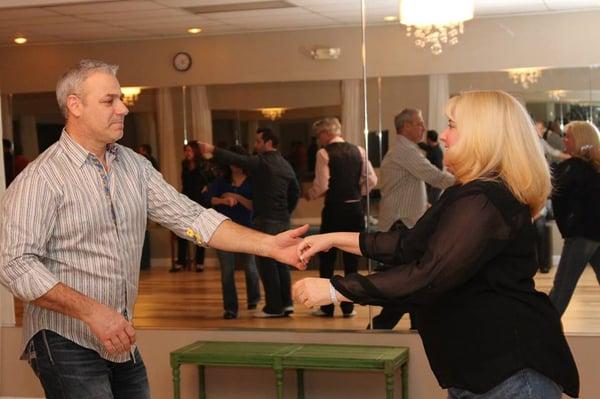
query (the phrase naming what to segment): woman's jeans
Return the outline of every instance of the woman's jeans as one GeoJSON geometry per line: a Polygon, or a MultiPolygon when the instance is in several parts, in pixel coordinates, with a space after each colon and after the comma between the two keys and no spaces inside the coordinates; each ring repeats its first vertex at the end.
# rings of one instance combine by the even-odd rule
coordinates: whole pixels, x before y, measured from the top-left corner
{"type": "Polygon", "coordinates": [[[560,399],[562,394],[562,389],[550,379],[539,373],[531,369],[523,369],[505,380],[487,392],[482,394],[477,394],[464,390],[453,388],[448,389],[448,399],[560,399]]]}
{"type": "Polygon", "coordinates": [[[137,349],[135,349],[135,363],[131,360],[124,363],[117,363],[102,359],[97,352],[83,347],[49,330],[42,330],[31,339],[28,345],[29,362],[33,370],[40,380],[47,399],[147,399],[151,398],[145,366],[137,349]]]}
{"type": "Polygon", "coordinates": [[[552,302],[561,316],[567,308],[578,281],[587,264],[591,263],[596,275],[597,280],[600,284],[600,241],[594,241],[581,237],[565,238],[564,245],[559,264],[554,280],[553,286],[549,295],[552,302]]]}
{"type": "Polygon", "coordinates": [[[238,311],[238,300],[235,282],[235,275],[236,257],[240,265],[244,267],[246,284],[247,300],[247,305],[257,305],[260,300],[259,275],[257,269],[254,256],[243,253],[235,253],[217,250],[217,253],[221,267],[221,282],[222,286],[224,310],[233,313],[237,315],[238,311]]]}

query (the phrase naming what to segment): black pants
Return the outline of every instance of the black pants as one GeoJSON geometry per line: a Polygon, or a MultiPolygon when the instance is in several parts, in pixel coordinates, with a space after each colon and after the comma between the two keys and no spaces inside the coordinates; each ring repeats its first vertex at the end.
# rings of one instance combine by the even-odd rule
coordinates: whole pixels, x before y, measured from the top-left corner
{"type": "MultiPolygon", "coordinates": [[[[291,274],[288,266],[273,259],[256,256],[257,264],[260,277],[263,284],[265,295],[265,306],[263,312],[271,314],[279,314],[284,312],[284,308],[292,306],[291,287],[291,274]]],[[[289,221],[281,221],[262,219],[256,219],[254,222],[255,229],[265,233],[273,235],[287,230],[290,226],[289,221]]]]}
{"type": "MultiPolygon", "coordinates": [[[[177,237],[178,249],[178,258],[176,263],[186,267],[191,259],[188,259],[188,253],[189,245],[192,245],[192,243],[185,239],[177,237]]],[[[203,265],[205,256],[205,248],[203,247],[194,245],[196,251],[195,254],[195,265],[203,265]]]]}
{"type": "Polygon", "coordinates": [[[417,325],[415,315],[406,308],[384,307],[383,308],[379,315],[375,316],[372,321],[372,329],[393,329],[400,320],[404,315],[405,313],[409,312],[410,318],[410,329],[412,330],[417,329],[417,325]]]}
{"type": "MultiPolygon", "coordinates": [[[[322,212],[322,219],[321,223],[320,234],[335,232],[360,232],[364,230],[364,215],[361,202],[356,202],[346,203],[342,202],[338,203],[326,204],[322,212]]],[[[327,252],[323,252],[319,253],[319,268],[320,278],[333,278],[335,261],[337,256],[338,249],[333,248],[327,252]]],[[[345,275],[357,272],[359,256],[341,251],[343,262],[345,275]]],[[[340,304],[343,314],[348,314],[352,313],[354,306],[353,302],[343,302],[340,304]]],[[[321,310],[328,315],[332,315],[334,311],[334,305],[321,306],[321,310]]]]}

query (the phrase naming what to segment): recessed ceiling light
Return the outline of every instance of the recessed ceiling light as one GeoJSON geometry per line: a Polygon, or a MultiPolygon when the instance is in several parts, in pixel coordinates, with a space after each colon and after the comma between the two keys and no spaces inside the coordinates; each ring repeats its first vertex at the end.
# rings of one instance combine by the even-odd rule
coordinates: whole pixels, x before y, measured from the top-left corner
{"type": "Polygon", "coordinates": [[[390,22],[399,20],[398,19],[398,17],[393,15],[389,16],[385,16],[384,19],[383,17],[384,21],[390,22]]]}
{"type": "Polygon", "coordinates": [[[23,37],[16,37],[14,40],[15,43],[20,44],[25,44],[27,42],[27,38],[23,37]]]}
{"type": "Polygon", "coordinates": [[[203,31],[202,30],[201,28],[189,28],[187,31],[188,33],[193,34],[197,34],[203,31]]]}

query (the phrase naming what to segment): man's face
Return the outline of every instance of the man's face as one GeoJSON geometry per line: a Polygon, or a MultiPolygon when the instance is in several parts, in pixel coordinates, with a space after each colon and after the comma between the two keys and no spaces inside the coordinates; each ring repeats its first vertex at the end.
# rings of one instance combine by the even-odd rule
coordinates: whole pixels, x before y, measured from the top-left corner
{"type": "Polygon", "coordinates": [[[317,137],[317,141],[320,147],[322,147],[328,144],[329,138],[329,136],[326,131],[322,130],[323,131],[319,131],[316,136],[317,137]]]}
{"type": "Polygon", "coordinates": [[[541,122],[536,122],[535,126],[536,130],[537,133],[539,137],[543,137],[543,134],[545,130],[545,127],[543,123],[541,122]]]}
{"type": "Polygon", "coordinates": [[[262,136],[262,133],[257,133],[254,145],[254,149],[257,154],[261,154],[265,152],[265,143],[262,136]]]}
{"type": "Polygon", "coordinates": [[[89,76],[82,85],[81,97],[79,99],[80,105],[77,109],[78,122],[90,139],[103,144],[113,143],[120,139],[123,135],[124,123],[124,117],[128,114],[128,110],[121,100],[121,95],[120,86],[118,80],[112,75],[100,72],[96,72],[89,76]]]}
{"type": "Polygon", "coordinates": [[[423,137],[426,130],[422,116],[419,114],[415,114],[411,121],[405,123],[403,127],[403,135],[410,140],[415,143],[417,143],[423,140],[423,137]]]}

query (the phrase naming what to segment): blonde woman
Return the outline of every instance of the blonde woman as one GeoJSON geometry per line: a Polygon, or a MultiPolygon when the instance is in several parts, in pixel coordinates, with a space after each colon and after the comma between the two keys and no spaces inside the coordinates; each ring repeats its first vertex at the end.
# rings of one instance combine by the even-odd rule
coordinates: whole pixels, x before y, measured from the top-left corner
{"type": "Polygon", "coordinates": [[[565,129],[566,133],[564,140],[566,152],[572,156],[557,167],[555,178],[555,189],[552,195],[553,209],[558,227],[565,241],[560,261],[550,296],[550,298],[561,316],[567,307],[577,283],[587,264],[591,264],[596,274],[597,279],[600,283],[600,133],[594,125],[588,122],[576,121],[568,124],[565,129]]]}
{"type": "Polygon", "coordinates": [[[578,394],[579,386],[577,369],[562,331],[559,317],[547,296],[535,290],[533,278],[537,269],[532,219],[542,208],[550,189],[549,172],[532,123],[525,109],[510,95],[497,91],[476,91],[462,94],[451,99],[447,105],[448,127],[440,136],[447,149],[445,161],[457,179],[458,184],[447,189],[436,204],[428,210],[412,229],[383,233],[335,233],[306,237],[299,247],[299,257],[305,262],[316,253],[334,247],[389,263],[394,262],[397,266],[385,272],[367,276],[355,274],[342,278],[337,276],[330,280],[311,278],[301,280],[293,286],[296,300],[310,307],[349,300],[363,304],[399,306],[412,305],[415,309],[417,325],[431,366],[441,386],[448,389],[449,398],[512,399],[560,399],[562,391],[575,398],[578,394]]]}

